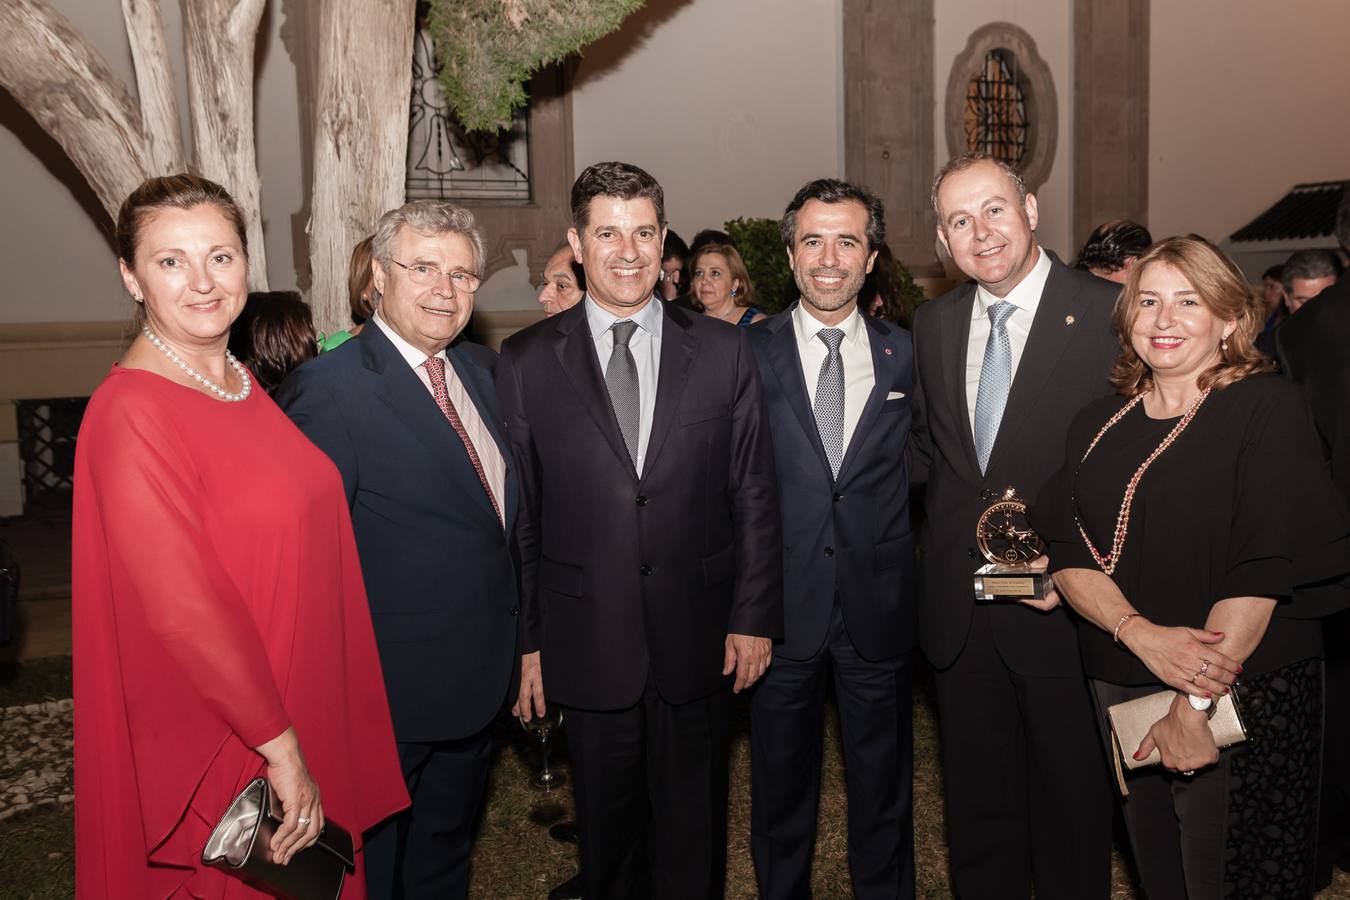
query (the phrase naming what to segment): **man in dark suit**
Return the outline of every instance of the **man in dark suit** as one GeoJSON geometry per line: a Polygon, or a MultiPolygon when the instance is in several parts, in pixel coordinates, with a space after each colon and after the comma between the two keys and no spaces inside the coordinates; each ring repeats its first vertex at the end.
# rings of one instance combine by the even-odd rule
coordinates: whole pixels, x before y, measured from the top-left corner
{"type": "MultiPolygon", "coordinates": [[[[1332,477],[1344,501],[1350,506],[1350,353],[1350,271],[1307,301],[1275,331],[1278,357],[1283,372],[1302,385],[1330,460],[1332,477]]],[[[1344,699],[1350,695],[1350,612],[1342,612],[1323,620],[1326,634],[1326,697],[1340,700],[1327,703],[1317,869],[1318,888],[1330,882],[1335,864],[1350,872],[1350,712],[1344,699]]],[[[1347,190],[1336,217],[1336,233],[1342,250],[1350,254],[1350,189],[1347,190]]]]}
{"type": "Polygon", "coordinates": [[[937,175],[933,192],[939,239],[973,281],[919,308],[915,321],[916,372],[913,479],[927,481],[927,521],[921,548],[920,644],[936,671],[952,873],[957,895],[969,898],[1026,898],[1033,882],[1039,900],[1090,900],[1108,895],[1111,816],[1108,770],[1081,668],[1073,621],[1052,594],[1045,602],[976,604],[971,573],[984,562],[976,549],[975,530],[982,512],[1010,485],[1029,503],[1062,461],[1068,424],[1085,404],[1112,391],[1107,376],[1118,349],[1110,321],[1117,286],[1069,269],[1037,246],[1037,201],[1010,166],[974,153],[949,162],[937,175]]]}
{"type": "Polygon", "coordinates": [[[413,806],[369,833],[365,846],[367,881],[371,898],[446,898],[467,896],[471,829],[485,790],[491,751],[489,725],[507,697],[515,655],[517,624],[517,584],[510,543],[516,517],[518,484],[506,461],[510,454],[492,381],[493,352],[466,342],[450,347],[469,319],[484,263],[482,240],[470,212],[440,201],[415,201],[381,218],[373,243],[373,280],[380,297],[376,313],[357,338],[305,365],[284,382],[275,398],[292,419],[339,467],[347,491],[400,755],[413,806]]]}
{"type": "Polygon", "coordinates": [[[856,298],[885,238],[883,204],[864,189],[830,178],[803,186],[788,206],[780,228],[802,299],[790,309],[749,330],[761,373],[773,437],[784,531],[784,641],[775,647],[773,665],[752,695],[752,848],[760,894],[764,898],[808,897],[819,799],[825,692],[832,665],[848,776],[849,859],[854,895],[859,898],[913,898],[914,892],[912,829],[911,650],[916,646],[916,602],[913,593],[914,544],[910,529],[904,450],[910,423],[914,357],[908,331],[859,311],[856,298]]]}
{"type": "Polygon", "coordinates": [[[727,756],[731,692],[754,684],[770,662],[771,641],[782,634],[781,542],[772,450],[754,356],[744,331],[653,300],[665,230],[662,189],[648,173],[625,163],[601,163],[585,169],[572,188],[570,242],[588,277],[585,301],[506,340],[495,374],[523,492],[518,537],[521,561],[522,671],[517,710],[527,718],[544,710],[544,698],[563,707],[573,769],[585,895],[590,900],[617,898],[721,898],[725,876],[727,756]]]}

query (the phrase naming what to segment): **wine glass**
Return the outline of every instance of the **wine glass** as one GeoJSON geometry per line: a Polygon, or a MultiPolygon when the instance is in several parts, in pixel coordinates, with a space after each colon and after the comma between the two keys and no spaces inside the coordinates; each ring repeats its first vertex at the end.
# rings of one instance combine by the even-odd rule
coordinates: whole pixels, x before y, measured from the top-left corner
{"type": "Polygon", "coordinates": [[[563,773],[552,770],[549,766],[549,741],[551,736],[561,726],[563,719],[561,709],[555,704],[547,706],[547,711],[528,720],[523,717],[518,717],[524,729],[535,737],[540,744],[542,756],[542,770],[531,779],[531,786],[547,793],[567,783],[563,773]]]}

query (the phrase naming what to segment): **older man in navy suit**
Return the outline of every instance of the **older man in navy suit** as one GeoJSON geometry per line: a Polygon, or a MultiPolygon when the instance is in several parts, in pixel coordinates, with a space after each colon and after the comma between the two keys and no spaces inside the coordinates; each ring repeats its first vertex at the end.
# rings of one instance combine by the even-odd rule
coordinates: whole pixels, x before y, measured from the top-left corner
{"type": "Polygon", "coordinates": [[[775,454],[783,524],[785,640],[774,648],[773,664],[752,696],[752,850],[762,898],[808,897],[817,816],[827,671],[832,667],[841,723],[849,803],[849,859],[854,895],[860,898],[912,898],[914,894],[911,800],[911,657],[916,644],[916,603],[913,595],[914,543],[910,528],[905,450],[910,425],[913,357],[909,332],[860,312],[856,298],[885,238],[882,202],[862,188],[834,179],[819,179],[800,189],[782,219],[782,235],[802,299],[793,308],[749,330],[761,371],[775,454]]]}
{"type": "Polygon", "coordinates": [[[518,493],[492,380],[493,352],[466,342],[450,346],[469,320],[484,261],[482,240],[470,212],[440,201],[415,201],[383,216],[372,244],[374,285],[380,296],[376,313],[359,337],[305,365],[284,382],[275,398],[292,419],[338,466],[347,490],[399,751],[413,806],[370,833],[366,842],[367,881],[371,898],[450,898],[467,896],[470,832],[483,796],[490,760],[490,724],[506,698],[515,657],[518,591],[511,549],[518,493]]]}

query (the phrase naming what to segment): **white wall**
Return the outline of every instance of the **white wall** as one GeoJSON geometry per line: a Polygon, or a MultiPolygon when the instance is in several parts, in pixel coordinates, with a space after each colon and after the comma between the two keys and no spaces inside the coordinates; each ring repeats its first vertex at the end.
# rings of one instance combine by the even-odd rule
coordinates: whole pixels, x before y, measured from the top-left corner
{"type": "Polygon", "coordinates": [[[1189,0],[1151,4],[1150,145],[1149,227],[1156,237],[1194,231],[1220,242],[1284,195],[1294,183],[1350,178],[1350,101],[1347,97],[1346,39],[1350,32],[1350,3],[1321,0],[1189,0]]]}
{"type": "MultiPolygon", "coordinates": [[[[62,152],[9,96],[0,92],[0,190],[6,213],[0,220],[0,250],[10,276],[0,306],[0,323],[102,321],[125,319],[131,304],[120,284],[110,238],[111,221],[62,152]]],[[[295,69],[279,38],[283,18],[279,2],[268,3],[259,39],[261,61],[256,89],[259,168],[262,178],[262,209],[269,274],[274,289],[296,286],[291,217],[300,210],[303,196],[299,138],[300,127],[295,69]]],[[[101,54],[114,75],[121,79],[134,99],[134,75],[120,4],[106,0],[49,0],[101,54]]],[[[177,2],[161,0],[179,87],[180,106],[186,97],[177,2]]]]}
{"type": "Polygon", "coordinates": [[[1036,192],[1040,217],[1038,237],[1042,245],[1069,261],[1078,248],[1072,247],[1072,146],[1072,0],[939,0],[935,4],[935,160],[938,167],[951,156],[946,139],[945,95],[953,61],[962,51],[973,31],[991,22],[1009,22],[1023,29],[1034,39],[1039,54],[1049,67],[1056,88],[1058,137],[1053,164],[1047,180],[1036,192]]]}
{"type": "MultiPolygon", "coordinates": [[[[651,0],[617,31],[587,48],[579,65],[573,91],[574,157],[578,173],[593,162],[618,159],[642,166],[662,183],[669,223],[687,242],[698,231],[740,216],[778,218],[794,193],[810,179],[841,175],[842,95],[841,0],[651,0]]],[[[477,303],[485,309],[532,308],[536,303],[525,272],[518,268],[500,271],[481,288],[477,303]]]]}

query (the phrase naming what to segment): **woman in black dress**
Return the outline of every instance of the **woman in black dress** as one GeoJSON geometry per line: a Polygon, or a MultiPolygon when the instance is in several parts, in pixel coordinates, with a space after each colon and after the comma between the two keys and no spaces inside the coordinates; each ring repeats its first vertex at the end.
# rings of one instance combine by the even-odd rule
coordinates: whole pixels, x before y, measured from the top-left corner
{"type": "Polygon", "coordinates": [[[1142,760],[1157,747],[1163,763],[1128,775],[1129,796],[1122,803],[1139,873],[1150,900],[1238,897],[1303,898],[1312,896],[1322,698],[1320,617],[1345,605],[1350,556],[1347,515],[1331,487],[1315,432],[1298,387],[1269,372],[1270,365],[1252,345],[1263,314],[1238,269],[1209,242],[1185,236],[1157,243],[1131,272],[1114,311],[1123,349],[1112,374],[1120,395],[1092,405],[1077,417],[1069,432],[1065,467],[1043,490],[1032,521],[1046,538],[1059,591],[1080,615],[1080,644],[1106,734],[1105,710],[1111,705],[1171,688],[1177,696],[1138,748],[1121,748],[1142,760]],[[1238,682],[1250,742],[1220,752],[1208,730],[1208,706],[1238,682]]]}

